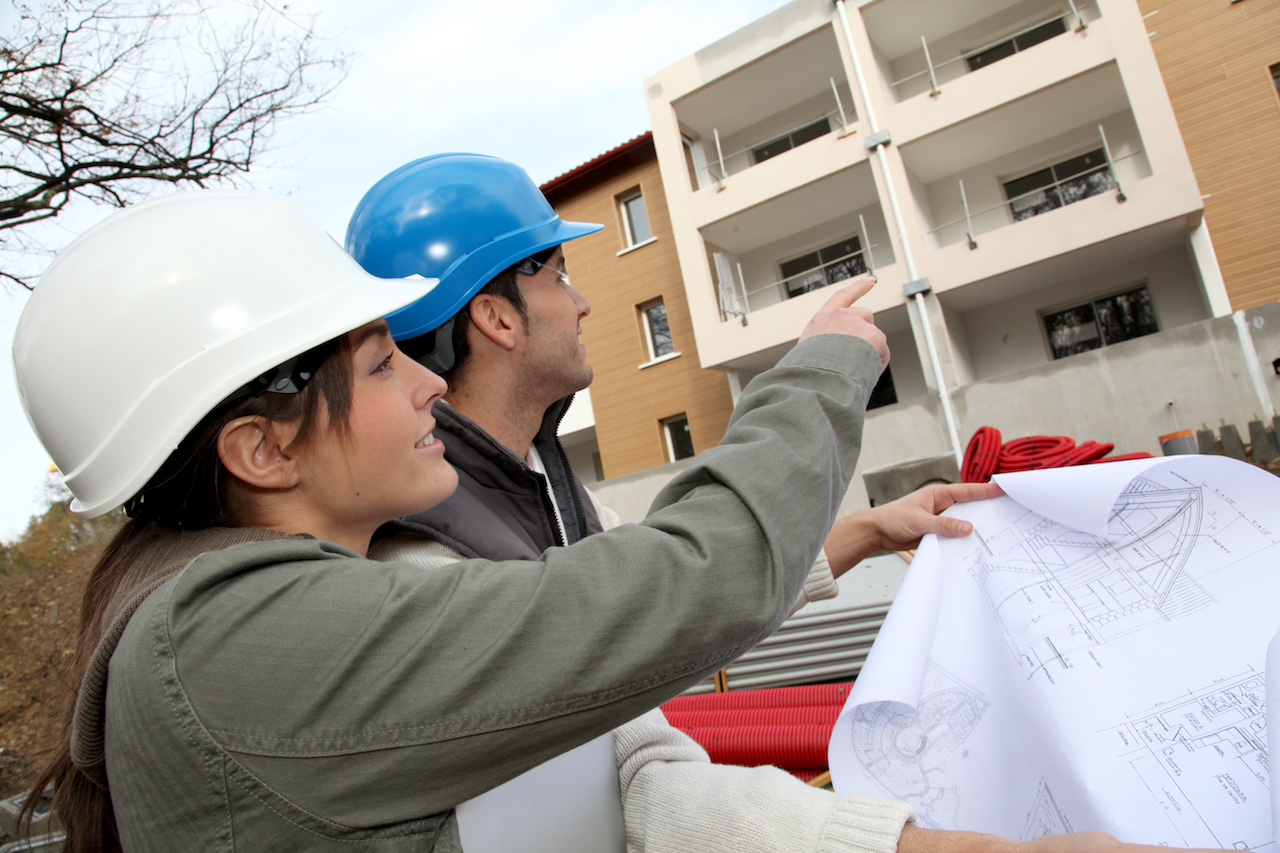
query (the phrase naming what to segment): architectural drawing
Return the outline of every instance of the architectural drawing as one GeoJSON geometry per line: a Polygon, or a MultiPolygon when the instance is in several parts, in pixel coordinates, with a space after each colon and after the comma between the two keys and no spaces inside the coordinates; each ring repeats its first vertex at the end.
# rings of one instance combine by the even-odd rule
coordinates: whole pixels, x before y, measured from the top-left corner
{"type": "Polygon", "coordinates": [[[1121,758],[1141,780],[1186,846],[1253,848],[1270,841],[1268,825],[1258,825],[1250,836],[1249,823],[1240,819],[1249,801],[1269,799],[1269,776],[1264,703],[1264,677],[1259,673],[1250,673],[1159,705],[1107,733],[1119,740],[1121,758]]]}
{"type": "Polygon", "coordinates": [[[1044,836],[1069,833],[1073,831],[1071,821],[1058,805],[1047,783],[1041,778],[1034,804],[1029,814],[1026,826],[1020,837],[1021,841],[1030,841],[1044,836]]]}
{"type": "Polygon", "coordinates": [[[985,591],[1013,655],[1032,674],[1051,666],[1070,668],[1065,656],[1156,623],[1177,619],[1211,604],[1214,600],[1184,569],[1201,529],[1203,500],[1200,488],[1167,489],[1139,477],[1120,497],[1111,516],[1111,542],[1061,525],[1030,512],[999,534],[984,540],[968,563],[969,572],[985,591]]]}
{"type": "Polygon", "coordinates": [[[909,802],[914,806],[921,825],[934,828],[956,828],[960,802],[958,792],[949,784],[944,766],[961,752],[965,741],[981,720],[988,706],[987,700],[978,692],[931,663],[926,670],[921,698],[914,713],[902,713],[899,706],[883,703],[859,707],[852,734],[854,755],[869,775],[878,782],[891,797],[909,802]]]}

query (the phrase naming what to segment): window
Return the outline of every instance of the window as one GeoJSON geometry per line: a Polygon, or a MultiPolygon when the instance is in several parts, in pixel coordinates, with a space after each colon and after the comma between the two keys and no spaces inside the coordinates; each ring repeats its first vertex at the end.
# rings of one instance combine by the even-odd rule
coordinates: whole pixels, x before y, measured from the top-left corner
{"type": "Polygon", "coordinates": [[[807,142],[820,137],[830,132],[830,122],[825,118],[800,128],[785,135],[772,140],[752,150],[754,160],[757,164],[807,142]]]}
{"type": "Polygon", "coordinates": [[[695,454],[687,415],[681,414],[661,421],[666,439],[669,463],[682,459],[693,457],[695,454]]]}
{"type": "Polygon", "coordinates": [[[651,234],[643,197],[640,192],[619,198],[619,204],[623,219],[624,229],[628,242],[628,246],[634,246],[651,239],[651,234]]]}
{"type": "Polygon", "coordinates": [[[1053,356],[1057,359],[1160,331],[1146,285],[1125,292],[1101,298],[1085,304],[1044,314],[1043,318],[1053,356]]]}
{"type": "Polygon", "coordinates": [[[886,365],[881,375],[869,396],[866,408],[869,410],[898,402],[891,372],[891,366],[886,365]]]}
{"type": "Polygon", "coordinates": [[[1020,52],[1060,34],[1066,32],[1066,26],[1063,18],[1058,18],[1036,27],[1007,40],[966,57],[969,70],[974,71],[1020,52]]]}
{"type": "Polygon", "coordinates": [[[654,360],[674,353],[674,345],[672,340],[666,308],[662,298],[639,307],[645,328],[650,360],[654,360]]]}
{"type": "Polygon", "coordinates": [[[787,290],[787,299],[866,272],[867,269],[858,237],[851,237],[845,240],[780,264],[780,271],[787,290]]]}
{"type": "Polygon", "coordinates": [[[1088,197],[1116,189],[1117,185],[1109,167],[1104,150],[1100,148],[1003,184],[1015,221],[1026,219],[1088,197]]]}

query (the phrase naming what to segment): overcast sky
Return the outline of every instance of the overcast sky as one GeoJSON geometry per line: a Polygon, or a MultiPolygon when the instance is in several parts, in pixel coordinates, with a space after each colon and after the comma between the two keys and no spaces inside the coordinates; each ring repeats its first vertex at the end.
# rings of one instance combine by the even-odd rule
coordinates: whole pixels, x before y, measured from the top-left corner
{"type": "MultiPolygon", "coordinates": [[[[522,3],[463,3],[452,0],[295,0],[288,8],[318,10],[318,29],[333,35],[334,46],[353,54],[350,75],[324,108],[280,127],[270,164],[251,175],[243,185],[293,195],[339,240],[351,211],[366,189],[384,174],[417,157],[448,151],[472,151],[505,157],[523,165],[540,184],[650,129],[642,79],[784,4],[786,0],[528,0],[522,3]]],[[[26,423],[13,384],[11,366],[0,371],[0,540],[12,540],[37,510],[39,491],[50,462],[26,423]]],[[[7,354],[25,296],[11,289],[0,294],[0,331],[7,354]]],[[[62,243],[107,212],[84,211],[47,239],[62,243]]],[[[0,0],[0,26],[12,25],[12,4],[0,0]]]]}

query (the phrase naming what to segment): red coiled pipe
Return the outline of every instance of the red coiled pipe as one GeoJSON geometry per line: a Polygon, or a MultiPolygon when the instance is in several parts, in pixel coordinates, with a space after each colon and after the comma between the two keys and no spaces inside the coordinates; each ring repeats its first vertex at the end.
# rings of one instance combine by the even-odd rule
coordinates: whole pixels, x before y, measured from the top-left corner
{"type": "Polygon", "coordinates": [[[1086,441],[1078,445],[1071,437],[1037,435],[1015,439],[1000,445],[1001,433],[993,427],[983,426],[974,433],[967,445],[961,470],[961,481],[967,483],[988,482],[993,474],[1061,467],[1129,459],[1150,458],[1153,454],[1142,452],[1106,457],[1114,448],[1114,444],[1086,441]]]}
{"type": "Polygon", "coordinates": [[[828,744],[833,725],[793,725],[788,726],[731,726],[695,728],[685,732],[705,749],[713,762],[743,766],[773,765],[785,769],[807,769],[826,765],[828,744]]]}
{"type": "Polygon", "coordinates": [[[841,709],[840,705],[822,705],[818,706],[793,706],[766,708],[745,708],[692,711],[681,711],[663,710],[670,724],[685,731],[701,727],[801,725],[834,725],[841,709]]]}
{"type": "Polygon", "coordinates": [[[824,684],[737,691],[733,692],[678,696],[662,705],[663,711],[725,710],[723,709],[831,705],[842,706],[848,695],[851,684],[824,684]]]}

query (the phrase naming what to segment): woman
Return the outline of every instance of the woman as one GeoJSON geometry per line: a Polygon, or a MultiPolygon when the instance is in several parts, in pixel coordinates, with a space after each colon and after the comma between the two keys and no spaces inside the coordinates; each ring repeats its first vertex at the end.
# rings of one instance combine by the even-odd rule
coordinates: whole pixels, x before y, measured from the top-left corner
{"type": "MultiPolygon", "coordinates": [[[[80,687],[59,748],[36,788],[55,784],[54,804],[68,832],[67,850],[459,850],[454,807],[550,758],[613,729],[705,677],[776,627],[797,594],[855,465],[862,408],[886,357],[883,336],[851,302],[866,288],[843,289],[816,315],[793,352],[746,389],[722,447],[704,454],[662,493],[648,519],[523,562],[464,561],[430,570],[363,558],[379,523],[443,499],[456,482],[433,437],[430,405],[445,390],[441,380],[397,351],[380,316],[423,295],[433,282],[372,280],[288,200],[253,193],[207,192],[171,196],[118,213],[76,240],[50,267],[20,320],[14,346],[15,369],[27,414],[75,494],[73,509],[92,518],[123,504],[132,518],[106,550],[87,584],[76,663],[80,687]],[[601,585],[601,563],[618,564],[601,585]]],[[[816,849],[878,852],[1009,848],[1003,838],[915,829],[906,804],[858,796],[828,799],[816,849]]],[[[1114,849],[1115,839],[1088,834],[1033,841],[1034,851],[1114,849]]]]}
{"type": "MultiPolygon", "coordinates": [[[[431,434],[430,404],[445,390],[441,380],[397,352],[378,316],[422,296],[432,282],[419,279],[393,284],[367,276],[286,200],[249,193],[208,192],[162,198],[115,215],[77,240],[49,268],[19,324],[14,360],[28,415],[76,497],[73,508],[92,517],[124,503],[132,516],[89,580],[78,657],[82,683],[61,753],[42,779],[58,785],[54,803],[70,833],[69,850],[124,849],[346,849],[352,841],[377,849],[456,849],[452,807],[655,706],[714,671],[774,628],[797,595],[809,565],[853,470],[865,396],[882,367],[883,337],[848,295],[817,317],[808,335],[826,332],[750,391],[721,451],[708,453],[666,491],[651,519],[526,563],[464,563],[434,572],[362,559],[378,524],[440,501],[455,482],[431,434]],[[623,565],[602,587],[599,564],[623,565]],[[782,496],[772,484],[786,478],[797,492],[782,496]]],[[[899,806],[867,823],[890,850],[909,811],[899,806]]]]}

